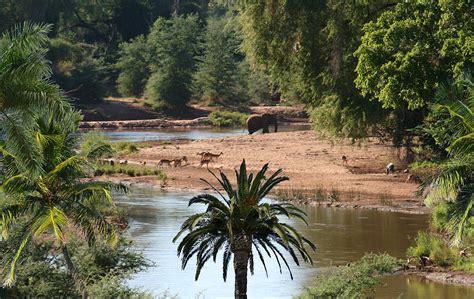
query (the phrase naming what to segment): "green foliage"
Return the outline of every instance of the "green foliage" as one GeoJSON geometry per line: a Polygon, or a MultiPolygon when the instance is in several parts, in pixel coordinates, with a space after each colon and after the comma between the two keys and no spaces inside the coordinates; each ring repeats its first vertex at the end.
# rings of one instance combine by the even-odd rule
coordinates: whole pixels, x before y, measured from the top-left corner
{"type": "MultiPolygon", "coordinates": [[[[458,248],[450,246],[450,244],[439,235],[432,232],[419,232],[413,245],[407,249],[407,256],[415,258],[415,261],[419,261],[419,258],[423,256],[429,258],[434,265],[444,267],[449,267],[456,270],[461,270],[474,273],[474,257],[470,253],[474,248],[472,245],[474,241],[474,226],[472,226],[466,235],[466,247],[458,248]],[[461,254],[462,249],[466,251],[466,255],[461,254]]],[[[434,222],[444,222],[444,215],[443,211],[439,211],[439,205],[435,210],[433,218],[439,218],[434,222]]],[[[474,218],[471,222],[471,225],[474,224],[474,218]]]]}
{"type": "Polygon", "coordinates": [[[335,268],[318,275],[315,279],[315,285],[307,288],[299,298],[360,298],[368,296],[375,286],[382,282],[378,279],[382,275],[392,273],[401,266],[401,261],[387,254],[373,254],[371,253],[364,256],[358,261],[349,266],[335,268]]]}
{"type": "MultiPolygon", "coordinates": [[[[2,145],[1,150],[6,150],[21,161],[19,167],[23,169],[28,168],[36,174],[42,162],[38,157],[39,149],[34,141],[34,111],[49,109],[57,115],[61,115],[70,110],[70,106],[64,102],[60,88],[50,81],[51,70],[46,57],[46,45],[48,41],[47,35],[51,26],[42,26],[25,23],[15,27],[10,31],[3,34],[0,40],[0,78],[0,134],[6,139],[15,137],[16,143],[2,145]]],[[[64,124],[68,126],[75,124],[64,124]]]]}
{"type": "Polygon", "coordinates": [[[115,150],[110,140],[107,139],[105,135],[100,133],[91,131],[92,132],[85,133],[82,137],[82,141],[80,145],[79,151],[81,155],[89,159],[95,160],[106,157],[109,157],[115,153],[115,150]]]}
{"type": "Polygon", "coordinates": [[[213,111],[208,116],[210,123],[214,126],[222,127],[226,127],[245,126],[246,122],[247,119],[249,115],[244,113],[237,112],[221,111],[213,111]]]}
{"type": "Polygon", "coordinates": [[[251,67],[247,61],[243,61],[239,66],[241,75],[241,79],[246,81],[238,86],[241,88],[245,88],[246,96],[252,104],[272,104],[271,99],[275,97],[274,86],[271,77],[266,69],[259,67],[251,67]]]}
{"type": "Polygon", "coordinates": [[[407,2],[397,4],[394,9],[384,12],[376,21],[366,24],[360,47],[355,53],[358,58],[356,85],[361,89],[363,95],[367,95],[381,102],[383,106],[395,108],[407,106],[411,109],[423,108],[427,103],[432,102],[438,85],[448,78],[460,76],[463,70],[469,70],[473,67],[474,41],[473,43],[474,25],[472,14],[472,3],[468,1],[441,1],[437,2],[407,2]]]}
{"type": "MultiPolygon", "coordinates": [[[[263,65],[271,77],[271,81],[281,94],[282,99],[296,98],[312,108],[312,118],[315,128],[333,136],[352,137],[359,137],[373,136],[373,129],[381,130],[391,111],[384,111],[377,102],[370,102],[360,95],[353,82],[355,77],[354,71],[357,61],[353,54],[360,42],[361,30],[365,22],[376,18],[387,6],[388,1],[274,1],[270,3],[266,1],[247,1],[242,3],[240,17],[244,35],[243,46],[250,65],[255,66],[263,65]],[[373,124],[379,124],[376,129],[373,124]]],[[[379,135],[387,135],[386,131],[379,135]]]]}
{"type": "Polygon", "coordinates": [[[428,205],[434,206],[447,201],[446,211],[450,220],[443,224],[445,230],[453,236],[453,244],[457,246],[461,245],[466,229],[470,227],[470,221],[474,216],[474,107],[474,85],[470,79],[466,78],[455,82],[450,86],[440,89],[438,96],[440,104],[432,105],[432,111],[442,123],[444,127],[435,127],[429,123],[426,130],[432,137],[438,145],[443,147],[449,155],[448,159],[440,162],[430,164],[433,174],[424,185],[430,187],[425,200],[428,205]]]}
{"type": "Polygon", "coordinates": [[[194,76],[194,96],[198,99],[213,104],[231,104],[232,101],[237,102],[242,102],[243,95],[239,93],[238,83],[240,78],[243,74],[239,72],[239,61],[241,58],[238,52],[239,41],[237,38],[234,28],[227,18],[209,18],[207,24],[203,47],[203,54],[198,59],[197,70],[194,76]]]}
{"type": "Polygon", "coordinates": [[[410,257],[419,258],[423,256],[428,258],[435,264],[444,267],[448,266],[452,264],[456,256],[455,250],[451,248],[439,237],[435,235],[428,232],[419,232],[415,240],[415,245],[411,247],[407,250],[407,255],[410,257]]]}
{"type": "Polygon", "coordinates": [[[117,81],[117,86],[119,93],[123,96],[135,96],[139,97],[143,94],[144,88],[149,75],[148,70],[148,63],[149,59],[147,55],[148,50],[146,40],[144,36],[140,35],[129,42],[120,44],[119,53],[119,58],[116,64],[117,69],[120,71],[117,81]]]}
{"type": "Polygon", "coordinates": [[[138,146],[135,143],[131,142],[123,141],[119,141],[112,144],[113,149],[117,152],[118,155],[127,155],[135,153],[139,151],[139,150],[138,146]]]}
{"type": "Polygon", "coordinates": [[[98,165],[95,169],[94,175],[98,176],[105,175],[124,174],[132,177],[139,176],[158,176],[160,180],[165,181],[167,178],[166,174],[162,171],[158,169],[153,169],[145,167],[138,165],[98,165]]]}
{"type": "Polygon", "coordinates": [[[151,59],[150,63],[151,75],[146,85],[145,94],[145,98],[157,107],[184,109],[191,96],[191,91],[192,75],[195,69],[196,60],[195,58],[198,52],[198,46],[200,31],[197,15],[182,16],[173,15],[171,19],[167,19],[160,18],[155,22],[148,37],[148,41],[151,53],[150,55],[151,59]]]}
{"type": "Polygon", "coordinates": [[[95,101],[102,100],[106,93],[107,73],[108,71],[103,60],[95,56],[96,49],[91,45],[76,43],[60,38],[50,39],[49,47],[50,49],[48,57],[54,62],[52,66],[53,72],[52,79],[60,85],[62,89],[66,91],[69,97],[77,101],[95,101]]]}
{"type": "MultiPolygon", "coordinates": [[[[98,207],[112,207],[111,191],[123,192],[127,189],[123,185],[101,182],[85,182],[81,179],[88,177],[92,169],[84,157],[75,155],[74,150],[77,140],[75,128],[69,130],[61,123],[68,123],[70,119],[67,114],[62,121],[56,121],[48,115],[37,118],[38,130],[35,134],[37,146],[40,150],[37,159],[43,161],[37,175],[29,169],[22,169],[20,158],[10,155],[7,151],[3,152],[2,162],[8,171],[7,176],[1,187],[4,191],[6,197],[13,200],[0,211],[0,228],[3,236],[8,236],[9,230],[20,229],[23,233],[15,251],[15,255],[10,261],[10,269],[4,282],[7,285],[13,285],[15,276],[15,268],[24,248],[32,239],[48,235],[58,242],[58,246],[64,251],[66,247],[65,234],[68,227],[73,226],[84,234],[89,243],[93,244],[99,235],[105,236],[113,243],[116,239],[115,229],[103,214],[98,211],[98,207]],[[19,223],[18,219],[27,219],[26,223],[19,223]]],[[[17,136],[8,138],[5,144],[15,144],[17,136]]],[[[74,275],[73,265],[68,264],[68,270],[74,275]]]]}
{"type": "MultiPolygon", "coordinates": [[[[100,242],[91,249],[79,236],[70,236],[70,246],[74,253],[74,260],[81,275],[87,282],[87,289],[90,296],[96,298],[125,297],[145,295],[137,290],[127,287],[124,280],[129,278],[133,274],[143,270],[150,265],[144,258],[142,254],[133,251],[133,244],[121,238],[117,246],[113,248],[100,242]]],[[[38,242],[29,244],[24,250],[26,254],[21,259],[16,275],[18,279],[13,287],[6,289],[0,288],[0,293],[9,298],[40,297],[58,297],[77,298],[82,296],[76,288],[74,280],[65,271],[63,258],[51,259],[50,252],[55,250],[55,243],[45,238],[38,242]]],[[[7,241],[0,241],[0,251],[3,256],[9,256],[11,247],[15,247],[14,243],[20,236],[20,232],[16,231],[7,241]]],[[[0,267],[7,266],[6,259],[1,259],[0,267]]]]}
{"type": "MultiPolygon", "coordinates": [[[[225,191],[226,197],[214,186],[208,183],[211,188],[216,191],[219,197],[209,194],[204,194],[193,197],[188,204],[202,204],[206,206],[206,211],[190,216],[183,224],[174,241],[184,235],[178,247],[178,254],[182,256],[182,267],[185,268],[192,257],[196,255],[197,265],[195,278],[198,279],[201,271],[206,262],[212,258],[215,263],[218,251],[223,250],[223,279],[226,281],[229,261],[234,255],[234,260],[242,257],[240,253],[245,252],[246,256],[241,267],[234,262],[234,269],[236,273],[236,281],[240,280],[237,276],[238,271],[248,272],[248,264],[253,275],[254,251],[267,271],[263,254],[274,255],[277,260],[283,260],[291,276],[292,272],[281,250],[288,251],[297,265],[298,263],[297,251],[305,262],[313,262],[306,249],[306,245],[315,251],[315,246],[290,225],[283,223],[279,217],[294,218],[305,222],[304,213],[291,204],[281,203],[272,204],[263,202],[263,198],[277,185],[289,178],[280,175],[282,171],[281,169],[266,177],[268,164],[264,165],[260,171],[255,174],[247,172],[247,168],[244,160],[236,174],[237,187],[233,187],[225,174],[221,172],[219,177],[212,172],[210,173],[218,180],[220,187],[225,191]]],[[[246,278],[244,284],[247,284],[246,278]]]]}

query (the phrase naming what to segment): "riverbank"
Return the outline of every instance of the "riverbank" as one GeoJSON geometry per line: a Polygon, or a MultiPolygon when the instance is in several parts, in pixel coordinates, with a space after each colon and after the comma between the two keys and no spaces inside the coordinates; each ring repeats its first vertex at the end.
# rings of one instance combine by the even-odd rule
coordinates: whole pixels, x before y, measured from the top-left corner
{"type": "Polygon", "coordinates": [[[474,288],[474,275],[466,272],[461,271],[449,270],[450,269],[445,270],[426,268],[428,269],[416,270],[405,270],[397,272],[397,273],[405,275],[414,275],[419,276],[432,281],[441,283],[446,284],[463,286],[472,287],[474,288]]]}
{"type": "MultiPolygon", "coordinates": [[[[116,158],[137,164],[145,162],[148,167],[155,167],[160,159],[174,159],[186,156],[188,160],[187,166],[176,168],[164,167],[168,179],[163,188],[169,190],[206,191],[210,189],[199,177],[213,182],[212,176],[205,167],[200,167],[198,152],[207,151],[224,154],[216,161],[209,164],[209,168],[214,171],[221,170],[232,178],[242,159],[246,159],[249,168],[256,171],[265,163],[269,163],[271,172],[281,167],[290,180],[277,188],[274,196],[281,199],[292,200],[308,204],[343,207],[377,209],[391,211],[417,213],[428,213],[427,209],[416,195],[418,185],[412,182],[406,182],[409,173],[398,172],[390,175],[384,175],[384,166],[393,162],[400,171],[407,166],[398,160],[396,150],[390,146],[373,141],[355,145],[348,141],[341,141],[336,144],[320,138],[312,131],[301,131],[231,137],[214,139],[187,141],[153,142],[149,143],[137,153],[116,158]],[[347,157],[347,165],[342,162],[342,155],[347,157]]],[[[152,177],[125,178],[130,183],[162,186],[163,184],[152,177]]]]}
{"type": "MultiPolygon", "coordinates": [[[[172,117],[156,111],[147,105],[144,105],[142,100],[136,99],[107,99],[102,102],[97,104],[83,105],[79,108],[84,115],[84,121],[80,123],[80,128],[85,129],[136,129],[159,128],[208,128],[213,127],[208,119],[208,115],[219,108],[217,107],[190,106],[187,112],[179,116],[172,117]]],[[[281,106],[257,106],[249,107],[247,113],[252,114],[274,113],[278,115],[281,123],[308,123],[308,116],[304,107],[300,105],[295,107],[281,106]]]]}

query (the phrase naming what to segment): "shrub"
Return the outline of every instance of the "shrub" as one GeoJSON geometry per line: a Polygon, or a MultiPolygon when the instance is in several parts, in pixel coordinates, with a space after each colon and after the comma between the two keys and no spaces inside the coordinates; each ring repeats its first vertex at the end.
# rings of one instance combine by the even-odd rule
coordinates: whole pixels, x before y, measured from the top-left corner
{"type": "Polygon", "coordinates": [[[109,157],[115,153],[111,141],[104,135],[100,133],[92,131],[87,133],[82,136],[82,141],[80,145],[80,154],[90,159],[96,160],[105,157],[109,157]]]}
{"type": "Polygon", "coordinates": [[[126,155],[134,153],[139,151],[139,150],[138,146],[131,142],[124,141],[120,141],[113,144],[113,148],[116,150],[119,155],[126,155]]]}
{"type": "Polygon", "coordinates": [[[452,265],[455,261],[456,257],[456,253],[454,249],[450,248],[441,238],[434,234],[430,234],[429,232],[419,232],[415,240],[415,245],[407,249],[407,255],[410,257],[414,257],[418,258],[422,256],[429,257],[432,262],[437,265],[444,267],[452,265]]]}
{"type": "Polygon", "coordinates": [[[154,176],[152,175],[158,176],[159,179],[164,182],[167,178],[166,174],[162,171],[158,169],[152,169],[148,167],[144,167],[140,165],[117,165],[97,165],[94,174],[96,176],[106,175],[123,174],[127,175],[131,177],[140,176],[154,176]]]}
{"type": "Polygon", "coordinates": [[[304,293],[298,298],[358,298],[367,297],[367,293],[373,290],[374,286],[381,283],[378,277],[384,274],[392,273],[401,265],[401,261],[387,254],[371,254],[366,255],[352,265],[344,267],[334,268],[326,272],[319,274],[315,279],[315,285],[306,289],[304,293]]]}
{"type": "Polygon", "coordinates": [[[220,127],[245,126],[247,118],[248,118],[248,114],[246,114],[238,112],[220,111],[214,111],[209,114],[209,120],[212,125],[220,127]]]}

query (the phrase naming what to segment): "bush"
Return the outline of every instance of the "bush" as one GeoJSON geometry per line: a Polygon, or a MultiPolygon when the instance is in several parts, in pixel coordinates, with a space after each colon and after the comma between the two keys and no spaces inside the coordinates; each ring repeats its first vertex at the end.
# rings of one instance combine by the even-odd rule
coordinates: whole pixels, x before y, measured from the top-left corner
{"type": "Polygon", "coordinates": [[[367,297],[367,293],[373,290],[374,286],[380,283],[378,277],[384,274],[392,273],[401,265],[401,261],[387,254],[373,254],[371,253],[364,256],[357,262],[350,266],[344,267],[334,268],[324,273],[318,275],[315,280],[317,285],[308,288],[299,298],[358,298],[367,297]]]}
{"type": "Polygon", "coordinates": [[[139,151],[139,150],[138,146],[131,142],[124,141],[120,141],[113,144],[113,146],[114,150],[118,152],[119,155],[126,155],[134,153],[139,151]]]}
{"type": "Polygon", "coordinates": [[[212,125],[220,127],[246,126],[246,121],[249,115],[247,114],[242,113],[238,112],[218,111],[214,111],[209,114],[209,120],[212,125]]]}
{"type": "Polygon", "coordinates": [[[452,265],[455,261],[456,257],[456,252],[451,248],[439,237],[434,234],[430,234],[429,232],[419,232],[415,240],[415,245],[407,249],[407,255],[410,257],[421,258],[419,257],[424,256],[429,257],[432,262],[436,265],[440,266],[445,267],[452,265]]]}
{"type": "Polygon", "coordinates": [[[109,157],[115,153],[115,151],[110,140],[104,135],[100,133],[91,131],[83,135],[79,150],[81,155],[85,156],[86,158],[95,160],[106,157],[109,157]]]}
{"type": "MultiPolygon", "coordinates": [[[[78,236],[71,232],[68,236],[68,245],[76,270],[85,283],[90,298],[128,298],[138,296],[146,296],[146,294],[127,286],[126,281],[134,274],[146,269],[150,264],[143,255],[133,250],[133,243],[118,235],[119,240],[115,247],[108,246],[105,241],[98,239],[95,245],[89,246],[82,236],[78,236]]],[[[81,298],[81,294],[71,276],[67,274],[64,260],[59,254],[57,258],[52,258],[51,252],[58,250],[57,245],[51,239],[43,238],[28,243],[20,257],[16,271],[16,281],[14,286],[10,288],[0,288],[0,298],[81,298]]],[[[18,238],[23,232],[13,231],[9,238],[0,241],[0,268],[5,269],[15,254],[10,251],[13,243],[18,242],[18,238]]],[[[111,212],[111,217],[115,217],[115,212],[111,212]]]]}

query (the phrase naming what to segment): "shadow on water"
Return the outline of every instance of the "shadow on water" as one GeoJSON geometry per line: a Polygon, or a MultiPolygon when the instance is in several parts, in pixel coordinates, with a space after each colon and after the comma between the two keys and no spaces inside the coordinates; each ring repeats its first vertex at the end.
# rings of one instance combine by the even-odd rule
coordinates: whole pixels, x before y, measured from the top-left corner
{"type": "MultiPolygon", "coordinates": [[[[299,223],[292,223],[306,236],[317,244],[318,248],[313,255],[314,265],[303,265],[299,267],[293,264],[294,281],[290,279],[287,270],[280,274],[275,259],[268,260],[269,278],[266,277],[262,266],[256,261],[254,276],[249,276],[249,298],[290,298],[300,293],[303,287],[313,284],[313,277],[322,269],[331,265],[344,265],[351,261],[357,260],[367,252],[385,252],[403,258],[406,250],[418,230],[427,228],[428,215],[413,215],[366,210],[338,209],[334,208],[301,206],[308,214],[309,227],[299,223]]],[[[227,283],[222,282],[222,263],[220,257],[215,265],[211,262],[205,266],[198,282],[194,280],[194,266],[192,261],[184,272],[176,253],[176,245],[171,241],[186,217],[194,213],[201,211],[202,207],[192,206],[188,208],[187,202],[195,193],[169,193],[148,189],[133,189],[131,195],[119,198],[119,205],[125,208],[130,216],[130,227],[127,233],[135,241],[137,245],[157,266],[135,276],[129,283],[134,287],[141,287],[158,295],[168,290],[170,294],[177,294],[182,298],[193,298],[198,294],[202,294],[207,298],[228,298],[233,296],[233,274],[231,270],[227,283]]],[[[401,293],[403,298],[473,298],[473,289],[469,292],[466,288],[450,286],[425,281],[418,277],[397,276],[384,278],[388,285],[376,290],[375,298],[397,298],[401,293]],[[440,296],[449,293],[449,297],[440,296]]]]}

